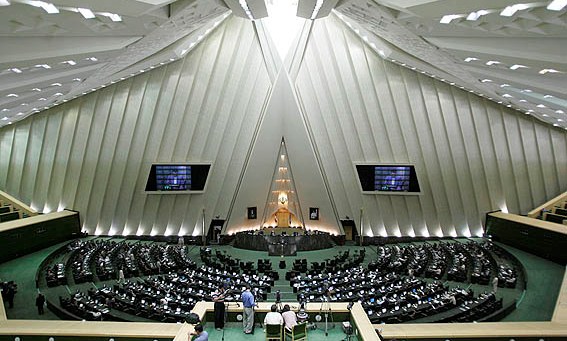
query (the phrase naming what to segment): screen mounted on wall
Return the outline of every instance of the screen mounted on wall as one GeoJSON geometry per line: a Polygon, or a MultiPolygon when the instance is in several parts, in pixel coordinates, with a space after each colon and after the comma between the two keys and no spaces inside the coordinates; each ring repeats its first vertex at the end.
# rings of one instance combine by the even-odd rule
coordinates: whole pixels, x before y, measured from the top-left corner
{"type": "Polygon", "coordinates": [[[419,193],[420,189],[414,166],[412,165],[355,165],[363,192],[367,192],[391,194],[404,194],[419,193]]]}
{"type": "Polygon", "coordinates": [[[153,164],[150,170],[145,189],[146,192],[169,193],[183,193],[195,191],[203,191],[206,183],[211,164],[153,164]]]}

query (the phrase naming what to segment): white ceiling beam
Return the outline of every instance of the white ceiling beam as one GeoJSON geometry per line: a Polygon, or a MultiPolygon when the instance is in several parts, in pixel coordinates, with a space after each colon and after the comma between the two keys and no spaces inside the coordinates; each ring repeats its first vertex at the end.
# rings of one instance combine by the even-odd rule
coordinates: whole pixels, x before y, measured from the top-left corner
{"type": "Polygon", "coordinates": [[[2,52],[0,55],[0,63],[14,63],[14,65],[21,65],[27,61],[51,58],[66,58],[70,55],[82,54],[92,54],[114,50],[119,50],[139,40],[142,37],[134,36],[126,36],[72,37],[16,37],[4,36],[0,38],[0,46],[2,46],[2,52]]]}
{"type": "Polygon", "coordinates": [[[437,37],[426,37],[425,39],[434,45],[444,49],[467,51],[486,54],[521,58],[524,59],[566,64],[567,62],[565,56],[567,52],[564,38],[545,37],[537,38],[517,38],[509,37],[505,38],[447,37],[443,38],[437,37]]]}
{"type": "MultiPolygon", "coordinates": [[[[299,0],[297,10],[297,16],[307,19],[311,19],[314,10],[317,2],[317,0],[299,0]]],[[[338,2],[338,0],[324,0],[321,6],[314,19],[324,18],[330,14],[333,8],[334,9],[338,2]]]]}
{"type": "Polygon", "coordinates": [[[122,15],[134,17],[139,17],[161,8],[177,1],[178,0],[158,0],[154,1],[146,0],[123,0],[119,1],[113,0],[50,0],[48,1],[59,7],[75,7],[88,8],[96,12],[105,12],[116,13],[122,15]]]}

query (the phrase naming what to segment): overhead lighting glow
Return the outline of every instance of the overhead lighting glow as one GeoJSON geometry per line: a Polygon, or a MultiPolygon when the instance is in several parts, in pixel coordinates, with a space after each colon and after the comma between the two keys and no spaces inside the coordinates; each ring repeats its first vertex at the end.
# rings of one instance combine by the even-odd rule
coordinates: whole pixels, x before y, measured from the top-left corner
{"type": "Polygon", "coordinates": [[[52,83],[51,86],[57,86],[61,87],[62,85],[63,84],[56,82],[58,83],[52,83]]]}
{"type": "Polygon", "coordinates": [[[0,6],[9,6],[10,4],[11,3],[7,0],[0,0],[0,6]]]}
{"type": "Polygon", "coordinates": [[[19,73],[18,74],[22,73],[22,70],[18,68],[11,68],[10,70],[15,73],[19,73]]]}
{"type": "Polygon", "coordinates": [[[559,11],[561,11],[566,5],[567,7],[567,0],[555,0],[551,2],[547,7],[548,10],[559,11]]]}
{"type": "Polygon", "coordinates": [[[508,98],[512,98],[513,96],[509,94],[505,93],[507,94],[503,94],[502,97],[508,98]]]}
{"type": "Polygon", "coordinates": [[[93,12],[89,9],[85,8],[77,8],[78,12],[86,19],[91,19],[96,18],[96,17],[93,12]]]}
{"type": "Polygon", "coordinates": [[[19,97],[19,95],[12,93],[11,93],[6,96],[7,97],[19,97]]]}
{"type": "Polygon", "coordinates": [[[92,61],[95,62],[99,60],[95,57],[90,57],[86,58],[86,60],[92,61]]]}
{"type": "Polygon", "coordinates": [[[480,60],[478,58],[472,57],[467,57],[467,58],[463,60],[466,62],[468,62],[480,60]]]}
{"type": "Polygon", "coordinates": [[[509,68],[512,70],[516,70],[520,68],[528,68],[527,66],[518,64],[514,64],[516,65],[513,65],[509,68]]]}
{"type": "Polygon", "coordinates": [[[493,82],[491,79],[482,79],[481,81],[482,83],[493,82]]]}
{"type": "Polygon", "coordinates": [[[452,21],[454,20],[462,17],[462,15],[450,14],[451,15],[446,15],[441,18],[440,23],[443,24],[448,24],[452,21]]]}
{"type": "Polygon", "coordinates": [[[518,11],[524,10],[529,8],[529,6],[525,4],[514,4],[516,5],[508,6],[503,10],[502,10],[500,14],[501,16],[510,17],[512,16],[518,11]]]}
{"type": "Polygon", "coordinates": [[[500,63],[499,61],[495,61],[491,60],[491,61],[486,62],[486,65],[491,66],[491,65],[500,64],[500,63]]]}
{"type": "Polygon", "coordinates": [[[505,83],[500,85],[501,88],[505,87],[509,87],[510,85],[505,83]]]}
{"type": "Polygon", "coordinates": [[[109,18],[114,22],[121,22],[122,20],[121,16],[117,14],[113,13],[106,12],[102,12],[98,14],[105,16],[109,18]]]}
{"type": "Polygon", "coordinates": [[[48,13],[51,14],[55,14],[59,13],[59,11],[56,6],[51,3],[43,2],[45,1],[29,1],[28,4],[33,6],[35,7],[39,7],[43,9],[48,13]]]}
{"type": "Polygon", "coordinates": [[[254,19],[250,10],[247,4],[246,0],[239,0],[239,3],[241,7],[250,20],[254,20],[254,19]]]}
{"type": "Polygon", "coordinates": [[[560,73],[560,71],[553,69],[543,69],[539,71],[539,74],[543,74],[541,75],[548,73],[560,73]]]}
{"type": "Polygon", "coordinates": [[[68,60],[61,63],[63,64],[67,64],[73,66],[77,64],[74,60],[68,60]]]}
{"type": "Polygon", "coordinates": [[[471,12],[467,17],[466,20],[471,21],[475,21],[479,19],[482,16],[489,14],[490,12],[486,10],[479,10],[475,12],[471,12]]]}
{"type": "Polygon", "coordinates": [[[313,20],[317,17],[319,11],[323,4],[324,0],[317,0],[315,5],[310,19],[313,20]]]}
{"type": "Polygon", "coordinates": [[[547,107],[543,104],[538,104],[537,107],[540,108],[545,108],[547,107]]]}
{"type": "Polygon", "coordinates": [[[51,67],[50,65],[46,64],[38,64],[34,66],[38,68],[50,69],[51,67]]]}

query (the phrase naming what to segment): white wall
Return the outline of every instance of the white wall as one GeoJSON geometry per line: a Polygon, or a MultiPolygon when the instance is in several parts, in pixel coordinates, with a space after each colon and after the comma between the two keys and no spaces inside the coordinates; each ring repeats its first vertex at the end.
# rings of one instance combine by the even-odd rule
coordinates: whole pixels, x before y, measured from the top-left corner
{"type": "Polygon", "coordinates": [[[475,235],[482,232],[482,220],[487,211],[505,209],[513,213],[524,213],[567,189],[567,133],[544,124],[525,115],[382,59],[334,17],[316,21],[295,84],[313,135],[340,216],[360,217],[360,208],[364,209],[364,234],[369,235],[475,235]],[[400,163],[414,164],[419,178],[422,196],[362,195],[353,166],[355,162],[400,163]]]}
{"type": "Polygon", "coordinates": [[[84,229],[91,233],[109,234],[202,234],[202,209],[206,208],[207,225],[213,215],[226,216],[251,140],[252,135],[271,85],[251,21],[232,17],[183,59],[134,77],[33,116],[19,123],[0,129],[0,188],[45,212],[68,208],[80,211],[84,229]],[[147,195],[143,193],[151,162],[213,162],[205,194],[187,195],[147,195]]]}

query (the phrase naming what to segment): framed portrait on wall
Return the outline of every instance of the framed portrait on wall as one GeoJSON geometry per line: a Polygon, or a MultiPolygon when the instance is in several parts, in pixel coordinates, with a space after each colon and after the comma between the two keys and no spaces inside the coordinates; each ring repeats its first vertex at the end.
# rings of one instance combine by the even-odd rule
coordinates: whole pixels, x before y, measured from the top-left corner
{"type": "Polygon", "coordinates": [[[257,219],[257,207],[248,207],[247,210],[247,218],[250,219],[257,219]]]}
{"type": "Polygon", "coordinates": [[[319,220],[319,208],[317,207],[310,207],[309,210],[309,219],[312,220],[319,220]]]}

